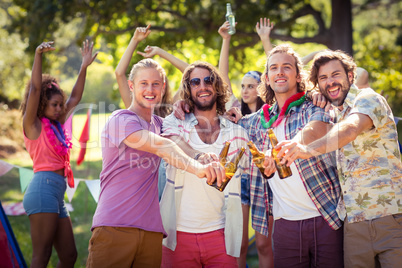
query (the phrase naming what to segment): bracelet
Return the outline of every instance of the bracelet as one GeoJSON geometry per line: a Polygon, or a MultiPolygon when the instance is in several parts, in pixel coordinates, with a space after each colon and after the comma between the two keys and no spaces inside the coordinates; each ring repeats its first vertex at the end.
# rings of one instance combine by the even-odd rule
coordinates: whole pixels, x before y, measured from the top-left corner
{"type": "Polygon", "coordinates": [[[201,152],[199,153],[197,153],[194,158],[196,160],[198,160],[201,156],[201,155],[205,154],[201,152]]]}

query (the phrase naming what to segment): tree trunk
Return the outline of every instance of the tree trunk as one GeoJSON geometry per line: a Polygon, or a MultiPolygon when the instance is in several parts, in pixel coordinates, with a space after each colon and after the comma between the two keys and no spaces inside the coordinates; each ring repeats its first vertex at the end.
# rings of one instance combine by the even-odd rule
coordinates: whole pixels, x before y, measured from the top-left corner
{"type": "Polygon", "coordinates": [[[329,30],[330,38],[328,47],[333,50],[340,49],[352,56],[353,56],[353,44],[352,15],[352,11],[351,0],[332,0],[332,15],[331,26],[329,30]]]}

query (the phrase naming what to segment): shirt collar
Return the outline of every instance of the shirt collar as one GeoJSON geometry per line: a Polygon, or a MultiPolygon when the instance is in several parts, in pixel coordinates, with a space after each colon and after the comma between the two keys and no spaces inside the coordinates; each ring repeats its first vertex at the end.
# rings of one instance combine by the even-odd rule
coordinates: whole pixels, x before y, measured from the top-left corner
{"type": "MultiPolygon", "coordinates": [[[[194,113],[190,113],[185,115],[185,120],[189,122],[192,127],[198,124],[198,121],[195,116],[194,113]]],[[[219,115],[220,125],[221,128],[225,128],[229,126],[230,122],[229,120],[224,118],[224,117],[219,115]]]]}
{"type": "Polygon", "coordinates": [[[347,110],[349,108],[347,107],[352,107],[355,99],[357,95],[358,95],[361,90],[356,87],[356,85],[352,84],[346,97],[343,104],[343,110],[347,110]]]}

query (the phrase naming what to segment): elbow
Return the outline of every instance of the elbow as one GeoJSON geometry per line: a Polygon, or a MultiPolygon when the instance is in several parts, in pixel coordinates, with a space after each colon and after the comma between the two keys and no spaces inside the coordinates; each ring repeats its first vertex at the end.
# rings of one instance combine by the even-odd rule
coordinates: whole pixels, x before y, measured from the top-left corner
{"type": "Polygon", "coordinates": [[[115,69],[115,74],[116,78],[123,77],[125,77],[125,73],[121,70],[118,68],[115,69]]]}
{"type": "Polygon", "coordinates": [[[155,154],[164,159],[166,159],[171,152],[175,150],[171,147],[175,146],[175,143],[170,140],[166,138],[164,138],[157,141],[155,141],[155,145],[156,150],[155,154]]]}

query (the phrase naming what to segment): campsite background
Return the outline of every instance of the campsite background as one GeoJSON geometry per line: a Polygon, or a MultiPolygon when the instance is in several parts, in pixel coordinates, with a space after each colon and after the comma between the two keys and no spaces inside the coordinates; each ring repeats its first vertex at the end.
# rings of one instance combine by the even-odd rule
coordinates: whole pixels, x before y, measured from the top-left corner
{"type": "MultiPolygon", "coordinates": [[[[86,263],[88,242],[91,235],[90,228],[96,203],[84,180],[98,180],[101,169],[100,132],[109,114],[116,109],[123,107],[114,77],[114,70],[136,27],[151,24],[152,34],[137,47],[141,51],[148,45],[157,45],[185,61],[190,63],[196,60],[208,61],[217,66],[222,41],[217,31],[224,20],[226,2],[231,2],[237,23],[236,34],[232,37],[230,55],[230,76],[236,97],[240,98],[240,85],[243,74],[250,70],[264,70],[265,55],[259,38],[255,31],[255,25],[261,16],[269,18],[276,24],[271,36],[272,44],[290,43],[301,56],[326,48],[342,49],[353,55],[358,65],[369,71],[371,88],[388,96],[388,101],[396,117],[402,117],[402,2],[395,0],[251,0],[221,1],[170,0],[156,1],[134,0],[114,1],[109,0],[63,1],[41,0],[30,1],[12,0],[1,0],[0,8],[0,159],[15,166],[10,171],[0,177],[0,200],[3,204],[21,202],[23,197],[21,190],[21,167],[32,171],[32,163],[24,147],[21,124],[21,118],[18,107],[31,71],[34,49],[43,41],[55,40],[56,51],[44,54],[44,71],[56,76],[59,80],[62,88],[69,92],[74,84],[81,61],[79,47],[86,38],[94,41],[96,50],[100,52],[96,61],[88,69],[87,80],[83,98],[73,117],[73,147],[71,159],[75,177],[83,179],[79,184],[71,202],[74,211],[70,212],[78,251],[77,267],[84,267],[86,263]],[[80,149],[78,141],[85,123],[87,110],[91,103],[93,107],[90,128],[90,136],[84,161],[79,167],[75,164],[80,149]]],[[[28,217],[24,215],[8,217],[26,262],[29,267],[32,252],[28,217]]],[[[155,57],[167,71],[171,90],[177,91],[182,74],[162,58],[155,57]]],[[[250,253],[249,267],[258,267],[258,259],[250,253]]],[[[57,257],[54,250],[48,267],[56,267],[57,257]]],[[[131,65],[140,60],[142,56],[134,55],[131,65]]],[[[401,127],[399,123],[398,130],[400,140],[401,127]]]]}

